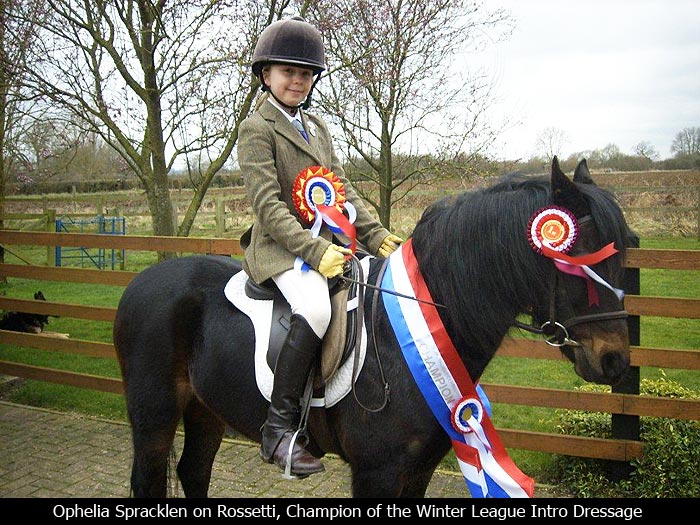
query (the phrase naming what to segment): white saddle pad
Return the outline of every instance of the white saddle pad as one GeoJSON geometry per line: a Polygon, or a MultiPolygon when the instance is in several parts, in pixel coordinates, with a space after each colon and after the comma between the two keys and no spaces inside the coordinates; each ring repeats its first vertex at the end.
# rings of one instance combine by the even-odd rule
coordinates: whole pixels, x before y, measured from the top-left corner
{"type": "MultiPolygon", "coordinates": [[[[269,401],[271,397],[273,382],[273,373],[267,362],[266,356],[269,340],[273,306],[273,300],[258,300],[252,299],[245,294],[244,287],[248,276],[244,271],[240,271],[231,278],[224,288],[224,294],[233,305],[250,318],[253,324],[255,333],[255,365],[256,381],[261,394],[269,401]]],[[[324,398],[313,398],[311,407],[330,407],[337,403],[351,391],[352,373],[355,349],[349,357],[329,380],[326,385],[324,398]]],[[[363,322],[360,337],[360,353],[357,376],[365,361],[367,339],[365,326],[363,322]]],[[[360,261],[365,277],[369,272],[369,262],[372,257],[366,257],[360,261]]],[[[349,304],[349,308],[358,306],[356,300],[353,305],[349,304]]]]}

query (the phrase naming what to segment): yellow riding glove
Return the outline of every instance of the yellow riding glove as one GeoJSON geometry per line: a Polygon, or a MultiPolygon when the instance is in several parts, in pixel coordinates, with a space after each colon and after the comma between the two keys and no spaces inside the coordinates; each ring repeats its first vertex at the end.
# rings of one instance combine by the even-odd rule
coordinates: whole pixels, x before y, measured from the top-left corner
{"type": "Polygon", "coordinates": [[[331,244],[324,253],[319,264],[318,271],[327,278],[331,278],[342,274],[343,272],[345,261],[345,256],[353,254],[351,250],[334,244],[331,244]]]}
{"type": "Polygon", "coordinates": [[[395,235],[390,234],[383,240],[381,246],[379,247],[378,254],[382,257],[387,257],[396,250],[403,241],[402,239],[395,235]]]}

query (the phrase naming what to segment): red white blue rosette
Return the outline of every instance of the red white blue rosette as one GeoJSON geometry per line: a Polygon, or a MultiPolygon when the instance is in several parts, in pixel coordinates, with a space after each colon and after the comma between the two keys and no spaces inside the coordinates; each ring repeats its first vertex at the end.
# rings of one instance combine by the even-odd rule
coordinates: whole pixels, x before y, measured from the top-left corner
{"type": "Polygon", "coordinates": [[[528,225],[528,240],[535,251],[542,254],[543,246],[560,253],[567,253],[575,243],[578,236],[578,223],[574,214],[570,211],[562,207],[556,206],[552,206],[542,208],[535,212],[531,218],[528,225]]]}
{"type": "MultiPolygon", "coordinates": [[[[355,252],[356,246],[356,230],[354,224],[357,214],[353,205],[347,201],[344,186],[342,182],[335,173],[322,166],[310,166],[300,171],[293,184],[292,191],[292,197],[295,208],[300,217],[308,223],[312,223],[311,231],[313,239],[318,236],[324,223],[333,233],[345,235],[351,241],[346,246],[355,252]],[[347,216],[343,213],[347,210],[347,216]]],[[[301,266],[302,270],[308,270],[308,265],[298,257],[295,266],[301,266]]]]}
{"type": "Polygon", "coordinates": [[[451,423],[454,429],[463,434],[473,432],[486,449],[491,450],[491,444],[481,423],[484,417],[484,412],[485,408],[489,411],[482,401],[481,396],[486,396],[479,384],[476,389],[477,397],[470,397],[467,395],[454,405],[451,411],[451,423]]]}
{"type": "Polygon", "coordinates": [[[452,416],[451,421],[454,428],[459,432],[465,433],[473,431],[472,424],[474,420],[478,423],[482,422],[484,410],[482,403],[476,398],[465,397],[455,404],[452,410],[452,416]]]}
{"type": "Polygon", "coordinates": [[[297,212],[307,223],[313,223],[317,215],[317,209],[318,205],[334,206],[341,214],[345,207],[346,198],[343,184],[334,173],[321,166],[310,166],[300,171],[293,184],[293,201],[297,212]]]}

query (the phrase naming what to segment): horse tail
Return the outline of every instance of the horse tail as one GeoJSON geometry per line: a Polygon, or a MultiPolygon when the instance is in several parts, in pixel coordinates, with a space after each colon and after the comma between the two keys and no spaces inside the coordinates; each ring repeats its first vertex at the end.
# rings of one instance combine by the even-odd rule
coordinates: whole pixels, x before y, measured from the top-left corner
{"type": "Polygon", "coordinates": [[[171,318],[173,343],[176,351],[176,356],[180,357],[189,358],[201,333],[205,297],[203,292],[199,290],[191,290],[190,292],[177,299],[173,305],[171,318]]]}
{"type": "Polygon", "coordinates": [[[176,466],[177,464],[176,451],[173,443],[170,450],[167,461],[167,498],[175,498],[179,497],[179,488],[177,470],[176,466]]]}

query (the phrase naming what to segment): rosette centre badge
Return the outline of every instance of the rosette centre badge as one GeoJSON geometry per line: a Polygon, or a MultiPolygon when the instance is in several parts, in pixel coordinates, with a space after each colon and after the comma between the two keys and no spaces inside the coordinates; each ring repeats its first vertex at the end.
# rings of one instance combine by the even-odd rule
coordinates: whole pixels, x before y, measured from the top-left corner
{"type": "Polygon", "coordinates": [[[346,199],[344,186],[337,176],[332,171],[320,166],[312,166],[302,170],[295,179],[293,187],[293,201],[297,212],[307,223],[314,223],[320,206],[328,206],[333,207],[341,214],[345,208],[346,199]]]}
{"type": "Polygon", "coordinates": [[[567,253],[575,243],[578,235],[578,223],[576,218],[571,211],[559,206],[552,206],[543,208],[534,213],[529,222],[528,229],[528,239],[531,245],[536,251],[541,252],[544,246],[561,253],[567,253]]]}

